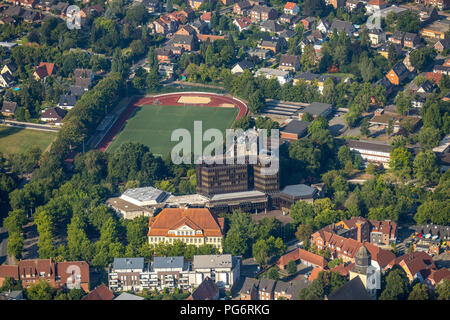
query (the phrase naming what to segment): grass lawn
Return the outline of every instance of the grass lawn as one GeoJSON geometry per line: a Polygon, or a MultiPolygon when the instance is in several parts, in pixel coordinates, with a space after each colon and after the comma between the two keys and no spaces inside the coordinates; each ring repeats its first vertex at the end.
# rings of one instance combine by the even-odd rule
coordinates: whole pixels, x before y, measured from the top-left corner
{"type": "Polygon", "coordinates": [[[46,149],[56,135],[56,133],[44,131],[40,131],[27,129],[18,128],[6,126],[0,126],[0,152],[5,154],[23,152],[29,148],[36,145],[40,147],[43,152],[46,149]]]}
{"type": "MultiPolygon", "coordinates": [[[[108,151],[117,149],[122,143],[130,141],[137,142],[147,145],[154,154],[164,156],[168,154],[179,141],[171,142],[171,135],[174,129],[184,128],[190,131],[193,140],[193,133],[194,121],[202,121],[202,127],[203,133],[210,128],[216,128],[224,132],[226,128],[230,128],[233,122],[238,113],[238,109],[234,108],[205,107],[199,106],[163,106],[145,105],[138,108],[128,120],[121,132],[114,138],[109,147],[108,151]]],[[[204,142],[203,147],[209,144],[209,142],[204,142]]],[[[194,150],[194,145],[192,141],[191,149],[194,150]]]]}

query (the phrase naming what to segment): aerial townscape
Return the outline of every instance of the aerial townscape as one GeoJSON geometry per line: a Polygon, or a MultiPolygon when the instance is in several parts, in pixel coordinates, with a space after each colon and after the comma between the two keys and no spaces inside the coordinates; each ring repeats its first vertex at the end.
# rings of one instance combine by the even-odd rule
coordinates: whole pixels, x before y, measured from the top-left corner
{"type": "Polygon", "coordinates": [[[450,300],[450,47],[450,0],[240,0],[0,0],[0,300],[185,300],[337,300],[450,300]],[[252,141],[259,157],[254,157],[250,149],[240,150],[252,141]],[[213,139],[218,146],[209,155],[205,153],[213,139]],[[236,133],[229,146],[228,132],[236,133]]]}

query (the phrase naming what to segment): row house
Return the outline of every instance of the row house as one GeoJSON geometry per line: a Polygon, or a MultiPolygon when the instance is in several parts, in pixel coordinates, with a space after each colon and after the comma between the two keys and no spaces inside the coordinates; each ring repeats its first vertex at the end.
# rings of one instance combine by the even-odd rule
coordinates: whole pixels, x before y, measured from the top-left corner
{"type": "Polygon", "coordinates": [[[432,269],[437,270],[437,268],[433,261],[432,257],[428,254],[424,252],[411,252],[413,253],[403,255],[392,260],[385,268],[385,270],[391,269],[394,265],[398,265],[405,271],[408,278],[411,282],[418,278],[422,284],[424,281],[424,275],[428,273],[432,269]]]}
{"type": "Polygon", "coordinates": [[[300,248],[299,248],[280,257],[276,264],[280,269],[284,270],[289,262],[293,261],[297,263],[300,263],[306,266],[311,267],[323,269],[327,268],[327,260],[323,257],[319,255],[313,253],[300,248]]]}
{"type": "Polygon", "coordinates": [[[449,8],[450,6],[450,0],[415,0],[415,3],[418,4],[423,4],[423,5],[436,7],[440,10],[445,10],[449,8]]]}
{"type": "Polygon", "coordinates": [[[276,10],[270,7],[264,6],[254,6],[250,11],[250,17],[252,21],[257,21],[255,22],[270,20],[274,20],[277,18],[278,14],[276,10]]]}
{"type": "Polygon", "coordinates": [[[171,20],[164,16],[162,16],[152,22],[152,27],[155,33],[157,33],[165,35],[172,33],[173,33],[177,30],[178,26],[178,25],[175,21],[171,20]]]}
{"type": "Polygon", "coordinates": [[[406,67],[403,62],[398,62],[398,63],[394,65],[390,71],[388,72],[386,76],[389,81],[394,85],[400,85],[400,83],[408,77],[410,73],[408,69],[406,67]]]}
{"type": "Polygon", "coordinates": [[[245,1],[238,2],[234,4],[233,9],[233,13],[234,13],[241,16],[247,16],[249,13],[252,7],[252,5],[247,0],[243,0],[245,1]]]}
{"type": "Polygon", "coordinates": [[[240,300],[277,300],[281,299],[286,300],[298,300],[299,293],[301,289],[306,287],[311,283],[304,278],[294,282],[289,282],[277,281],[264,278],[258,279],[246,277],[239,293],[240,300]]]}
{"type": "Polygon", "coordinates": [[[0,266],[0,286],[7,277],[9,277],[21,282],[21,283],[24,288],[28,288],[33,284],[39,283],[41,281],[47,282],[51,287],[59,289],[65,288],[69,289],[76,288],[82,288],[85,292],[89,292],[89,265],[84,261],[72,261],[56,262],[49,259],[28,259],[26,260],[20,260],[17,265],[4,265],[0,266]]]}
{"type": "Polygon", "coordinates": [[[145,263],[144,258],[115,258],[113,264],[109,267],[108,278],[109,288],[113,291],[135,291],[139,292],[145,289],[152,290],[161,290],[166,288],[171,289],[178,288],[186,290],[198,287],[207,279],[211,279],[220,288],[231,288],[238,282],[240,275],[240,259],[229,254],[224,255],[195,255],[192,263],[185,261],[182,256],[174,257],[154,257],[153,262],[145,263]]]}

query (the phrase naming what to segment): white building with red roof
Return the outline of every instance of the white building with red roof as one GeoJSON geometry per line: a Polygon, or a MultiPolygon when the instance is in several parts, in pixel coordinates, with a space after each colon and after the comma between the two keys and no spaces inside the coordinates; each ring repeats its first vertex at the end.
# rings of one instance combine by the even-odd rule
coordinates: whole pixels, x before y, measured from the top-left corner
{"type": "Polygon", "coordinates": [[[299,8],[297,4],[292,2],[287,2],[284,7],[284,13],[289,14],[295,15],[298,14],[299,10],[299,8]]]}

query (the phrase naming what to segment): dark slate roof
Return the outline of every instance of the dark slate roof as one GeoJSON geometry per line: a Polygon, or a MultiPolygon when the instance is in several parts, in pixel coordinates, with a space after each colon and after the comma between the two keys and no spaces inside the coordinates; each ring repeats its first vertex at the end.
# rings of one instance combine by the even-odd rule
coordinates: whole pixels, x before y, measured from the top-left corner
{"type": "Polygon", "coordinates": [[[372,300],[372,299],[367,292],[359,276],[357,276],[343,285],[328,296],[328,300],[372,300]]]}
{"type": "Polygon", "coordinates": [[[253,287],[257,289],[259,284],[259,280],[254,278],[246,277],[240,291],[241,294],[250,294],[251,290],[253,287]]]}
{"type": "Polygon", "coordinates": [[[348,146],[352,148],[370,150],[389,153],[392,151],[392,146],[390,145],[378,143],[370,141],[352,140],[348,139],[350,140],[346,140],[347,147],[348,146]]]}
{"type": "Polygon", "coordinates": [[[304,184],[297,184],[295,185],[289,185],[284,188],[281,192],[288,195],[292,197],[312,197],[316,191],[316,189],[311,187],[304,184]]]}
{"type": "Polygon", "coordinates": [[[261,292],[261,291],[266,292],[271,292],[274,290],[276,281],[271,279],[263,278],[261,278],[259,282],[258,290],[261,292]]]}
{"type": "Polygon", "coordinates": [[[404,40],[405,41],[411,41],[415,40],[418,36],[416,33],[405,33],[404,40]]]}
{"type": "Polygon", "coordinates": [[[144,260],[143,256],[138,258],[116,258],[114,259],[113,268],[116,269],[138,269],[143,270],[144,268],[144,260]]]}
{"type": "Polygon", "coordinates": [[[320,75],[312,73],[308,71],[309,72],[303,72],[299,74],[294,78],[299,79],[303,79],[308,81],[312,81],[318,78],[319,78],[320,75]]]}
{"type": "Polygon", "coordinates": [[[299,298],[299,293],[301,289],[308,287],[310,284],[309,280],[304,279],[300,279],[300,280],[293,282],[289,282],[277,281],[275,287],[274,291],[277,292],[283,293],[284,292],[288,294],[292,295],[292,300],[298,300],[299,298]]]}
{"type": "Polygon", "coordinates": [[[403,62],[399,62],[393,66],[392,69],[397,75],[398,76],[400,77],[406,73],[408,73],[409,72],[405,65],[404,66],[403,62]]]}
{"type": "Polygon", "coordinates": [[[279,32],[283,30],[283,27],[281,26],[273,20],[267,20],[261,24],[261,27],[265,28],[265,29],[270,31],[271,32],[275,32],[273,33],[279,32]]]}
{"type": "Polygon", "coordinates": [[[283,54],[282,56],[281,54],[279,65],[281,66],[285,65],[294,67],[299,60],[299,56],[295,55],[293,55],[283,54]]]}
{"type": "Polygon", "coordinates": [[[441,43],[444,49],[446,49],[450,48],[450,38],[444,38],[446,39],[441,39],[436,43],[441,43]]]}
{"type": "Polygon", "coordinates": [[[62,106],[75,106],[77,99],[77,97],[73,95],[61,95],[58,104],[62,106]]]}
{"type": "Polygon", "coordinates": [[[183,268],[184,266],[184,257],[182,256],[179,256],[175,257],[155,257],[154,260],[153,268],[157,269],[164,268],[183,268]]]}
{"type": "Polygon", "coordinates": [[[86,92],[85,88],[84,88],[80,86],[72,85],[69,87],[69,91],[68,95],[79,97],[80,97],[86,92]]]}
{"type": "Polygon", "coordinates": [[[254,63],[251,60],[245,59],[241,61],[235,64],[237,65],[234,66],[239,65],[243,70],[247,69],[250,69],[254,67],[254,63]]]}
{"type": "Polygon", "coordinates": [[[305,107],[302,111],[302,113],[308,113],[314,116],[316,115],[316,116],[320,115],[324,112],[330,108],[331,108],[331,104],[325,103],[316,102],[312,102],[309,106],[305,107]]]}
{"type": "Polygon", "coordinates": [[[53,107],[55,108],[50,108],[46,110],[42,113],[41,118],[54,118],[59,119],[56,121],[58,121],[62,120],[67,113],[67,111],[62,109],[58,107],[53,107]]]}
{"type": "Polygon", "coordinates": [[[296,34],[296,32],[292,30],[288,29],[283,31],[278,35],[282,38],[289,39],[295,36],[296,34]]]}
{"type": "Polygon", "coordinates": [[[1,111],[1,112],[14,113],[16,113],[15,112],[17,108],[17,103],[15,102],[8,101],[4,101],[3,104],[1,111]]]}
{"type": "Polygon", "coordinates": [[[310,123],[310,122],[298,120],[293,119],[295,120],[291,120],[282,130],[284,132],[296,134],[300,135],[304,133],[307,129],[310,123]]]}
{"type": "Polygon", "coordinates": [[[401,31],[395,31],[392,36],[393,38],[397,40],[401,40],[404,39],[405,35],[405,32],[401,31]]]}
{"type": "Polygon", "coordinates": [[[391,89],[394,85],[385,77],[383,77],[377,81],[374,86],[378,86],[379,85],[383,86],[386,90],[387,91],[391,89]]]}
{"type": "Polygon", "coordinates": [[[333,31],[335,29],[339,32],[343,31],[348,34],[351,34],[354,30],[354,28],[351,22],[349,21],[344,21],[336,19],[334,19],[332,24],[331,27],[331,31],[333,31]]]}
{"type": "Polygon", "coordinates": [[[194,40],[194,37],[191,35],[184,35],[176,34],[169,40],[168,44],[192,44],[194,40]]]}
{"type": "Polygon", "coordinates": [[[192,294],[190,298],[193,300],[213,300],[218,293],[219,289],[215,281],[208,277],[206,277],[203,281],[192,294]]]}

